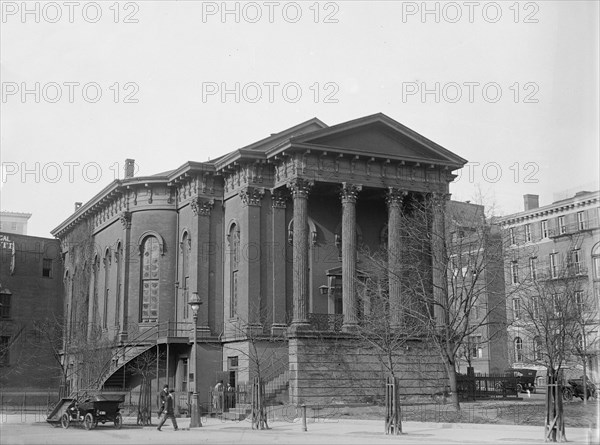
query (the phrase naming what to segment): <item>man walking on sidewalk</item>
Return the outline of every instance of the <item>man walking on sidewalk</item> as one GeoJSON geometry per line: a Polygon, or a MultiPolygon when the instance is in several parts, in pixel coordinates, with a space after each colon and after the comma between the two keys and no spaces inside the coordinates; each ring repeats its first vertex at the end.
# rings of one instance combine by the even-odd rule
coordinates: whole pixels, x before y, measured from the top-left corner
{"type": "Polygon", "coordinates": [[[164,424],[169,417],[172,422],[175,431],[177,431],[178,427],[176,419],[174,412],[174,398],[173,394],[175,390],[171,389],[167,398],[165,402],[165,409],[162,418],[159,423],[157,429],[159,431],[161,431],[161,428],[164,424]]]}

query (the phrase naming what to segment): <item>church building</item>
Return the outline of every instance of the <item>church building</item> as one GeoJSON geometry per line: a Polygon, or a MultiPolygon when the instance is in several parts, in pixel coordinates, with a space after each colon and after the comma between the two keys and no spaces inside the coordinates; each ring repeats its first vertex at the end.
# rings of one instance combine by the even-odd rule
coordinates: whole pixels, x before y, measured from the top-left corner
{"type": "MultiPolygon", "coordinates": [[[[377,114],[330,126],[315,118],[207,162],[188,162],[175,169],[150,176],[133,177],[134,160],[128,160],[124,179],[113,181],[51,232],[61,241],[64,268],[65,312],[70,330],[78,330],[77,335],[99,335],[112,354],[93,381],[100,388],[134,388],[140,381],[127,365],[142,354],[152,352],[157,358],[158,378],[152,379],[152,390],[166,382],[182,396],[197,390],[203,404],[208,400],[208,389],[221,379],[236,386],[251,380],[259,371],[270,392],[285,392],[291,403],[362,402],[382,394],[384,373],[355,343],[353,335],[364,308],[357,296],[361,272],[361,251],[401,247],[399,220],[408,201],[448,200],[449,184],[467,161],[385,115],[377,114]],[[188,302],[197,297],[201,303],[196,319],[188,302]]],[[[446,384],[442,365],[430,350],[416,343],[403,355],[402,394],[427,395],[446,384]]],[[[71,387],[90,385],[76,369],[82,363],[65,353],[65,359],[73,369],[71,387]]],[[[444,230],[443,211],[434,214],[431,230],[444,230]]],[[[389,300],[400,299],[400,289],[390,278],[389,300]]],[[[444,277],[432,270],[432,283],[443,283],[444,277]]]]}

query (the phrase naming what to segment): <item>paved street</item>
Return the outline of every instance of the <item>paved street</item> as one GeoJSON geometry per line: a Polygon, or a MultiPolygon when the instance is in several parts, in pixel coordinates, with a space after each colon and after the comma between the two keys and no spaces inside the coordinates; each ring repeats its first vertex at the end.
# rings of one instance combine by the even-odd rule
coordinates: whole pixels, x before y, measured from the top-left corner
{"type": "MultiPolygon", "coordinates": [[[[207,419],[202,429],[188,430],[189,419],[183,418],[178,420],[180,431],[174,431],[169,420],[160,433],[153,427],[137,427],[133,418],[125,419],[125,424],[120,431],[109,425],[99,425],[96,429],[89,431],[77,426],[68,429],[56,428],[45,422],[33,421],[24,424],[19,416],[3,415],[0,427],[0,441],[1,445],[26,444],[104,444],[196,444],[200,443],[221,444],[237,443],[252,444],[386,444],[394,442],[405,444],[470,444],[493,443],[512,444],[543,443],[543,427],[477,424],[457,424],[405,422],[403,428],[405,433],[401,436],[386,436],[383,432],[383,421],[338,419],[309,422],[307,432],[302,431],[302,425],[298,418],[293,422],[270,422],[271,429],[266,431],[253,431],[248,421],[236,422],[222,422],[217,419],[207,419]]],[[[567,428],[567,439],[574,444],[598,444],[598,434],[582,428],[567,428]]]]}

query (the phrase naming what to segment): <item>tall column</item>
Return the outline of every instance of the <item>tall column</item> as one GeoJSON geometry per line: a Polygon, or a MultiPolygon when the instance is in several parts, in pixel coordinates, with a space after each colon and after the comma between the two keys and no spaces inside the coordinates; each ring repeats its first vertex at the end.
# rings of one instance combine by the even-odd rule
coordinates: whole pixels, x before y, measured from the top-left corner
{"type": "Polygon", "coordinates": [[[346,183],[342,183],[341,197],[342,205],[342,287],[343,309],[343,331],[351,331],[357,326],[356,285],[356,201],[362,186],[346,183]]]}
{"type": "Polygon", "coordinates": [[[128,322],[129,286],[130,282],[129,275],[129,271],[131,248],[131,221],[132,215],[130,211],[125,211],[120,214],[120,221],[122,225],[124,233],[123,238],[123,254],[118,267],[122,268],[121,272],[122,282],[122,296],[121,300],[122,308],[120,312],[121,316],[119,339],[122,342],[126,342],[128,338],[128,322]]]}
{"type": "Polygon", "coordinates": [[[307,300],[308,302],[308,268],[309,260],[308,256],[309,252],[308,239],[308,195],[313,185],[313,181],[308,181],[300,178],[296,178],[287,184],[292,193],[293,201],[293,281],[293,299],[294,305],[293,310],[292,329],[304,328],[308,327],[307,300]]]}
{"type": "Polygon", "coordinates": [[[286,260],[285,256],[286,238],[285,213],[287,197],[282,190],[274,190],[272,194],[271,242],[272,244],[272,249],[270,253],[271,261],[272,285],[272,324],[271,333],[274,335],[279,335],[283,333],[288,325],[285,324],[286,310],[286,260]]]}
{"type": "Polygon", "coordinates": [[[388,191],[386,199],[388,207],[388,237],[387,244],[389,297],[391,321],[392,326],[399,326],[401,321],[402,302],[401,299],[401,253],[402,246],[401,235],[401,214],[402,202],[407,193],[396,188],[390,187],[388,191]]]}
{"type": "Polygon", "coordinates": [[[202,305],[197,315],[198,324],[195,326],[201,335],[210,335],[210,329],[208,317],[211,307],[209,295],[209,291],[210,251],[210,221],[211,211],[214,205],[214,199],[195,197],[191,202],[191,206],[194,216],[194,222],[192,228],[192,242],[191,257],[195,259],[195,267],[194,272],[191,276],[193,281],[190,284],[190,288],[198,293],[202,305]]]}
{"type": "Polygon", "coordinates": [[[449,194],[437,193],[433,193],[428,197],[431,203],[432,213],[431,236],[432,279],[433,287],[433,300],[437,303],[434,307],[434,315],[438,326],[444,326],[448,321],[448,312],[445,308],[444,301],[448,291],[447,268],[446,236],[445,231],[445,213],[446,203],[450,196],[449,194]]]}

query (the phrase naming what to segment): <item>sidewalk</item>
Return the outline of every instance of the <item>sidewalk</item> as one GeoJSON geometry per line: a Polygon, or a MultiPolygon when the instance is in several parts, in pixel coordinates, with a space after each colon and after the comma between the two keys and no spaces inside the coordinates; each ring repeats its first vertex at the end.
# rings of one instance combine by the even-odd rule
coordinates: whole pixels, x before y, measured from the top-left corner
{"type": "MultiPolygon", "coordinates": [[[[506,425],[403,422],[404,435],[388,436],[384,434],[384,420],[322,419],[317,422],[309,421],[305,433],[300,418],[289,422],[275,421],[269,423],[270,429],[261,431],[252,430],[249,421],[234,422],[215,419],[203,419],[203,428],[189,430],[189,418],[178,419],[180,431],[174,431],[169,420],[160,433],[155,426],[137,427],[134,418],[126,418],[122,429],[116,430],[111,424],[100,425],[90,432],[77,425],[68,429],[54,428],[46,422],[20,423],[20,419],[10,419],[11,415],[3,417],[0,427],[0,440],[2,444],[97,444],[187,444],[210,443],[279,444],[388,444],[393,442],[405,444],[476,444],[497,443],[508,444],[543,443],[543,427],[506,425]]],[[[566,433],[568,441],[575,444],[598,444],[598,432],[582,428],[567,428],[566,433]]]]}

